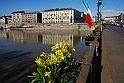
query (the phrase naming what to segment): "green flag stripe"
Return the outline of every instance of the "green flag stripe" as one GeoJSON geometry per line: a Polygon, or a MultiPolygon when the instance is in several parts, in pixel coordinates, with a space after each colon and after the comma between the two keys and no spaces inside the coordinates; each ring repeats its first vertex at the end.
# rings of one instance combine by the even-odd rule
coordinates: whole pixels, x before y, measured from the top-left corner
{"type": "Polygon", "coordinates": [[[87,12],[88,10],[88,9],[85,3],[84,4],[84,0],[82,0],[83,3],[86,10],[87,12]]]}

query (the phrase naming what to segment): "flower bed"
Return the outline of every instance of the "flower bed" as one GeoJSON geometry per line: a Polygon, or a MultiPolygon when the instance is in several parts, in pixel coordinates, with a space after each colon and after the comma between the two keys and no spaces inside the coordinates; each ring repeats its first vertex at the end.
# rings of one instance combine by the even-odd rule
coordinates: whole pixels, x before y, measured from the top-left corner
{"type": "Polygon", "coordinates": [[[66,42],[62,42],[53,46],[52,47],[52,52],[48,54],[49,53],[42,52],[41,55],[37,57],[35,62],[36,62],[38,66],[37,67],[37,71],[32,73],[32,76],[27,76],[31,78],[32,78],[32,82],[30,83],[75,83],[75,81],[81,68],[79,64],[74,61],[73,62],[74,57],[73,53],[75,50],[75,48],[74,47],[70,47],[68,43],[66,42]]]}
{"type": "Polygon", "coordinates": [[[93,41],[94,39],[94,35],[92,34],[86,34],[85,37],[85,41],[93,41]]]}

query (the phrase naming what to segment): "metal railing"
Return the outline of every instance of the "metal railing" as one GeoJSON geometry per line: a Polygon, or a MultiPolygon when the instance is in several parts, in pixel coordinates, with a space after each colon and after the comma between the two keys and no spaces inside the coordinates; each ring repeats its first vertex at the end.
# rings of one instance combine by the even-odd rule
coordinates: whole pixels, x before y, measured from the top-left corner
{"type": "Polygon", "coordinates": [[[89,53],[84,57],[84,61],[82,62],[77,62],[80,63],[82,66],[82,68],[78,77],[76,81],[76,83],[96,83],[96,79],[97,75],[96,76],[98,65],[99,67],[98,63],[99,59],[98,61],[99,58],[98,57],[100,56],[98,52],[99,52],[99,50],[101,39],[101,32],[98,32],[96,36],[95,37],[94,41],[90,42],[91,46],[89,53]]]}

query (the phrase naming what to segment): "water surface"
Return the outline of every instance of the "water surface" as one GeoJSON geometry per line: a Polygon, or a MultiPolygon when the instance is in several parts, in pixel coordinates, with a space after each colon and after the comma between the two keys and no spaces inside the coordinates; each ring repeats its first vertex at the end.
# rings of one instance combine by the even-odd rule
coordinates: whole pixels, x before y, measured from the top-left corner
{"type": "Polygon", "coordinates": [[[55,45],[55,44],[63,41],[67,41],[70,45],[76,48],[76,52],[74,54],[77,60],[78,61],[82,61],[82,57],[85,53],[89,51],[90,47],[85,45],[84,39],[83,38],[86,33],[91,33],[88,31],[68,30],[51,30],[33,31],[23,31],[10,30],[6,31],[0,31],[0,83],[28,83],[32,80],[28,78],[27,75],[31,75],[32,71],[34,71],[36,68],[35,60],[37,56],[39,56],[42,51],[49,53],[50,53],[51,49],[51,46],[55,45]]]}

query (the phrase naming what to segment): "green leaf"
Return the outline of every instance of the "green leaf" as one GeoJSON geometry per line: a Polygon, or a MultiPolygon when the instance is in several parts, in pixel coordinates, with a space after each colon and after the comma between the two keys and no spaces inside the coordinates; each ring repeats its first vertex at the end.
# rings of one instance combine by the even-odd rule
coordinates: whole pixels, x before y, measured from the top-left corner
{"type": "Polygon", "coordinates": [[[68,69],[70,67],[68,66],[66,67],[64,67],[64,69],[68,69]]]}

